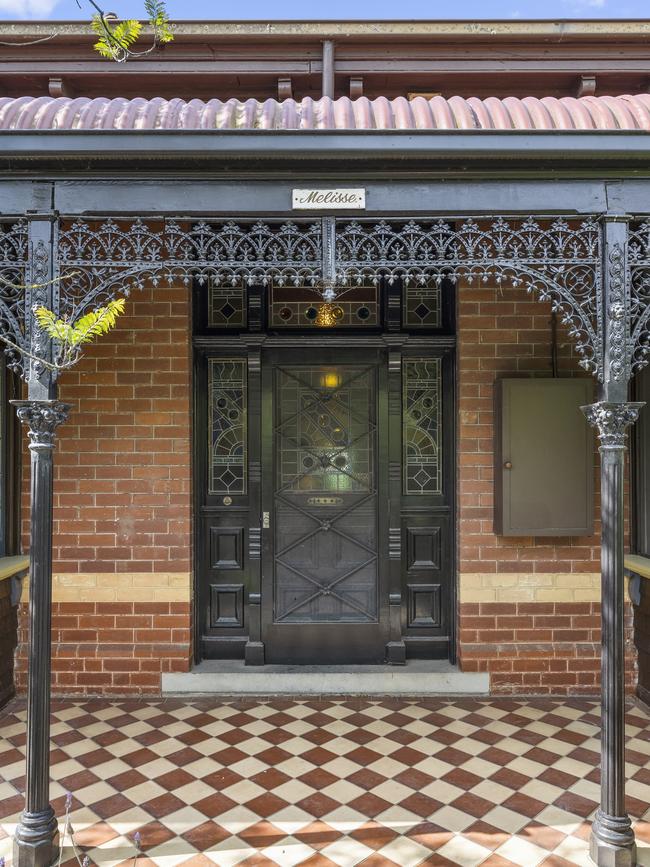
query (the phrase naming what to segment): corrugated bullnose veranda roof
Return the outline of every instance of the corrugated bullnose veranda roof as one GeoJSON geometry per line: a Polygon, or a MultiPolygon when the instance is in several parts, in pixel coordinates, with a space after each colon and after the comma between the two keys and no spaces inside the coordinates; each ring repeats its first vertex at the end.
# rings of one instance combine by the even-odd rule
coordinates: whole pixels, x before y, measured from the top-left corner
{"type": "Polygon", "coordinates": [[[125,98],[60,98],[40,97],[0,98],[0,130],[94,130],[111,131],[134,130],[388,130],[516,130],[527,131],[544,130],[632,130],[650,131],[650,94],[572,98],[480,98],[442,97],[426,98],[366,99],[331,98],[276,101],[201,100],[125,98]]]}

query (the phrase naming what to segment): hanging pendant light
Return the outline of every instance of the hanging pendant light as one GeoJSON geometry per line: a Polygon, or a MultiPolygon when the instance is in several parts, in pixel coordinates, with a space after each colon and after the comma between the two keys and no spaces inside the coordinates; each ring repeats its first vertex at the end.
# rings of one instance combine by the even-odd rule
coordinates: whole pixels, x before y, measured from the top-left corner
{"type": "Polygon", "coordinates": [[[327,328],[336,326],[343,317],[344,313],[343,309],[338,305],[333,304],[329,302],[324,302],[318,306],[318,311],[314,323],[317,327],[327,328]]]}

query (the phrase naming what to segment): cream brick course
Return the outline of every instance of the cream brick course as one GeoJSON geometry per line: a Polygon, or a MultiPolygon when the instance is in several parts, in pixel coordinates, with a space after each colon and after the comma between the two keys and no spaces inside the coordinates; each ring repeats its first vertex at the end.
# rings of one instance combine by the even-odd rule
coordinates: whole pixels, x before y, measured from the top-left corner
{"type": "MultiPolygon", "coordinates": [[[[191,598],[191,573],[57,573],[53,575],[52,602],[76,602],[81,601],[110,602],[189,602],[191,598]]],[[[22,601],[27,602],[29,598],[28,580],[24,580],[23,585],[22,601]]]]}
{"type": "Polygon", "coordinates": [[[461,603],[495,602],[598,602],[600,598],[600,573],[461,573],[459,577],[459,594],[461,603]]]}

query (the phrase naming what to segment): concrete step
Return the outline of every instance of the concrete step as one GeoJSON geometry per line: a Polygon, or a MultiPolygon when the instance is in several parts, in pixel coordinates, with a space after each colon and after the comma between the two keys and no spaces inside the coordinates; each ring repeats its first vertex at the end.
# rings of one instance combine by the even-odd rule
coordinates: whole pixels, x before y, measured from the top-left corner
{"type": "Polygon", "coordinates": [[[376,696],[485,695],[489,694],[489,675],[485,673],[463,673],[446,661],[412,660],[403,666],[298,666],[268,665],[259,667],[247,666],[241,661],[206,661],[198,665],[190,673],[171,673],[162,675],[162,695],[236,695],[275,696],[335,695],[376,696]]]}

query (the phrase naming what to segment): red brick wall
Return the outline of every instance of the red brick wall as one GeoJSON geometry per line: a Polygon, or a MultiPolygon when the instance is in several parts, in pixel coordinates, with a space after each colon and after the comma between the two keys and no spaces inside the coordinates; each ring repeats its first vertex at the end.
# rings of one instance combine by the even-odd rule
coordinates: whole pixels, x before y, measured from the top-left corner
{"type": "MultiPolygon", "coordinates": [[[[491,692],[513,694],[551,694],[594,695],[598,693],[600,680],[600,602],[503,603],[462,603],[460,614],[461,629],[460,646],[461,667],[464,671],[490,672],[491,692]]],[[[626,604],[625,624],[627,654],[626,689],[633,693],[636,683],[634,649],[632,638],[632,608],[626,604]]]]}
{"type": "MultiPolygon", "coordinates": [[[[191,558],[190,427],[191,387],[189,289],[162,287],[133,292],[116,330],[91,347],[80,365],[62,377],[59,396],[73,406],[69,421],[61,428],[55,457],[54,536],[53,687],[55,692],[159,693],[161,671],[188,669],[191,631],[188,578],[191,558]]],[[[21,630],[19,682],[24,682],[26,632],[21,630]]],[[[28,532],[27,501],[25,497],[24,530],[28,532]]]]}
{"type": "MultiPolygon", "coordinates": [[[[551,305],[540,303],[523,290],[462,288],[459,294],[459,339],[458,362],[459,395],[458,410],[459,447],[460,572],[593,572],[599,570],[598,523],[595,536],[570,538],[503,537],[493,534],[494,428],[494,381],[498,378],[523,375],[551,376],[551,305]]],[[[558,337],[559,371],[561,375],[574,374],[580,371],[568,338],[563,328],[558,337]]],[[[595,475],[597,480],[597,459],[595,455],[595,475]]]]}
{"type": "MultiPolygon", "coordinates": [[[[459,290],[458,410],[459,452],[458,456],[460,609],[459,656],[463,670],[490,672],[493,691],[507,693],[597,693],[600,649],[599,609],[593,577],[600,570],[599,519],[593,536],[566,538],[503,537],[493,533],[494,430],[494,381],[499,377],[525,375],[551,376],[551,309],[521,290],[466,287],[459,290]],[[501,575],[506,577],[490,601],[490,591],[471,589],[464,593],[463,575],[486,575],[486,585],[499,587],[501,575]],[[517,581],[509,584],[507,576],[517,574],[517,581]]],[[[558,327],[558,366],[560,375],[581,375],[566,329],[558,327]]],[[[631,619],[628,615],[628,686],[632,687],[634,676],[631,619]]],[[[598,455],[594,454],[596,511],[599,515],[598,455]]]]}
{"type": "Polygon", "coordinates": [[[54,567],[63,572],[188,571],[190,567],[190,356],[188,290],[163,287],[133,292],[117,329],[92,347],[80,365],[61,379],[60,397],[74,406],[68,422],[61,428],[58,440],[54,508],[54,567]]]}
{"type": "MultiPolygon", "coordinates": [[[[54,602],[52,615],[53,635],[52,684],[54,693],[159,694],[161,672],[188,671],[190,659],[190,607],[189,603],[135,602],[129,603],[103,602],[54,602]]],[[[21,620],[19,639],[24,649],[27,640],[26,615],[21,620]]],[[[24,658],[20,658],[19,683],[24,686],[24,658]]]]}

